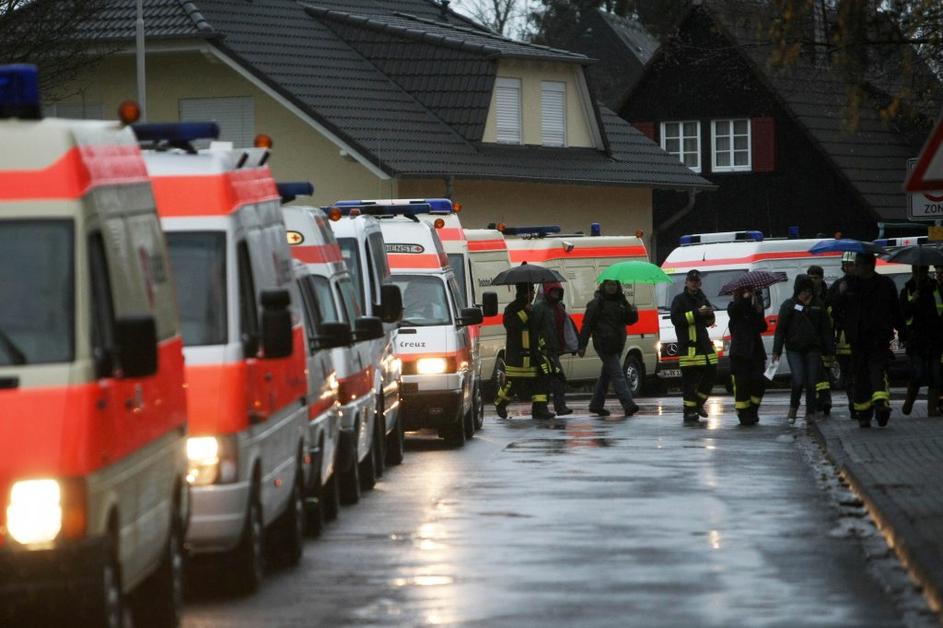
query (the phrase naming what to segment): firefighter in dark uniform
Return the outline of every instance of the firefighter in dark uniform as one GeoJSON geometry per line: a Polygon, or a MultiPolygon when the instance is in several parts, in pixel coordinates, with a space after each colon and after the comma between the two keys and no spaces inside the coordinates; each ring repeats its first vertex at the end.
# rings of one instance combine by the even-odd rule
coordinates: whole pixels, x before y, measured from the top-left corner
{"type": "MultiPolygon", "coordinates": [[[[831,355],[823,355],[816,387],[816,408],[826,416],[830,414],[832,403],[830,373],[835,357],[831,355]]],[[[811,265],[806,273],[813,282],[813,289],[811,306],[820,308],[827,313],[828,286],[824,279],[824,269],[818,265],[811,265]]]]}
{"type": "Polygon", "coordinates": [[[707,418],[708,414],[704,406],[714,385],[718,359],[707,329],[715,322],[714,309],[701,289],[701,272],[695,269],[687,273],[685,281],[685,289],[674,298],[671,307],[671,319],[676,331],[679,350],[679,364],[682,374],[684,422],[698,421],[698,416],[707,418]]]}
{"type": "Polygon", "coordinates": [[[744,288],[737,291],[727,308],[731,338],[729,353],[731,373],[736,409],[739,420],[742,425],[753,425],[759,421],[758,411],[765,391],[765,364],[767,356],[761,334],[769,328],[765,318],[762,299],[757,299],[753,288],[744,288]]]}
{"type": "Polygon", "coordinates": [[[827,311],[831,317],[835,339],[836,354],[835,358],[839,366],[839,385],[845,390],[851,419],[855,417],[853,395],[852,349],[844,329],[843,312],[835,307],[838,302],[840,294],[847,289],[847,281],[853,276],[855,269],[855,252],[846,252],[842,254],[841,267],[844,275],[829,287],[826,301],[827,311]]]}
{"type": "Polygon", "coordinates": [[[553,371],[553,364],[541,353],[541,344],[547,343],[537,328],[532,306],[534,291],[532,284],[517,284],[516,289],[516,298],[504,309],[503,322],[506,333],[506,345],[504,355],[506,380],[496,394],[496,412],[502,418],[507,418],[507,405],[515,396],[522,397],[529,393],[532,403],[532,418],[537,419],[549,419],[555,416],[548,408],[549,379],[553,371]]]}
{"type": "Polygon", "coordinates": [[[906,348],[911,367],[911,376],[902,410],[903,414],[910,415],[920,387],[924,382],[928,388],[927,397],[927,414],[932,417],[940,415],[939,400],[939,393],[941,381],[941,352],[943,352],[943,291],[937,281],[930,277],[928,266],[912,266],[912,277],[901,290],[900,297],[901,306],[910,340],[906,348]]]}
{"type": "Polygon", "coordinates": [[[889,347],[896,329],[900,341],[907,342],[907,331],[902,314],[895,284],[891,278],[875,273],[875,255],[858,253],[855,259],[855,274],[847,280],[844,290],[840,288],[837,307],[843,322],[843,327],[852,349],[852,366],[854,382],[854,415],[862,428],[871,427],[872,417],[876,418],[880,426],[885,426],[890,418],[891,411],[887,369],[893,356],[889,347]]]}

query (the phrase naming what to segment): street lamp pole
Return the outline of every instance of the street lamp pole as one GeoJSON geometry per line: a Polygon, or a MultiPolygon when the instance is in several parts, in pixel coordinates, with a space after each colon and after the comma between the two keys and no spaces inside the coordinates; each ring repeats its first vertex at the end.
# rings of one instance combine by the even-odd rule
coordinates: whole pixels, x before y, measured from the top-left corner
{"type": "Polygon", "coordinates": [[[144,23],[143,0],[136,0],[136,60],[137,82],[137,92],[138,102],[140,106],[140,118],[142,122],[147,120],[146,81],[145,54],[145,36],[144,23]]]}

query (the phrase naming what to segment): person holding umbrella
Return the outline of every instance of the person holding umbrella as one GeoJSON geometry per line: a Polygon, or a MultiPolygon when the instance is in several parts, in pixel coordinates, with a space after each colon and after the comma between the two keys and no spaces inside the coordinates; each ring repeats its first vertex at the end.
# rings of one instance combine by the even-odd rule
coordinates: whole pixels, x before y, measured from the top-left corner
{"type": "Polygon", "coordinates": [[[535,320],[535,324],[546,345],[544,353],[553,364],[553,371],[549,379],[556,416],[562,416],[570,414],[574,411],[566,405],[565,397],[566,389],[566,379],[560,359],[560,354],[565,353],[564,329],[569,319],[562,302],[564,294],[563,285],[557,282],[543,284],[543,296],[533,305],[533,313],[535,320]]]}
{"type": "Polygon", "coordinates": [[[671,319],[676,331],[679,349],[679,364],[682,374],[683,402],[683,419],[685,423],[698,421],[699,416],[706,418],[708,414],[704,406],[712,390],[716,376],[718,358],[707,330],[715,321],[714,308],[701,289],[701,274],[699,270],[693,269],[687,273],[685,280],[685,289],[673,299],[671,307],[671,319]]]}
{"type": "Polygon", "coordinates": [[[832,322],[836,345],[835,358],[839,366],[839,383],[846,393],[849,412],[854,419],[853,396],[852,350],[845,331],[844,324],[843,311],[838,307],[839,297],[847,288],[848,279],[853,276],[855,268],[854,262],[856,254],[850,251],[842,252],[841,263],[843,277],[834,282],[829,288],[826,300],[826,308],[832,322]]]}
{"type": "Polygon", "coordinates": [[[927,416],[940,416],[939,395],[941,380],[941,355],[943,348],[943,291],[935,280],[929,276],[929,266],[915,265],[912,269],[912,277],[900,291],[900,303],[910,339],[906,346],[906,351],[910,362],[911,376],[902,410],[904,415],[910,415],[922,382],[927,384],[927,416]]]}
{"type": "Polygon", "coordinates": [[[756,293],[752,287],[747,286],[734,292],[734,297],[727,307],[731,337],[729,352],[731,375],[735,400],[735,406],[739,420],[742,425],[753,425],[759,421],[758,411],[765,391],[765,363],[767,357],[761,334],[767,330],[768,326],[764,314],[763,302],[756,299],[756,293]]]}

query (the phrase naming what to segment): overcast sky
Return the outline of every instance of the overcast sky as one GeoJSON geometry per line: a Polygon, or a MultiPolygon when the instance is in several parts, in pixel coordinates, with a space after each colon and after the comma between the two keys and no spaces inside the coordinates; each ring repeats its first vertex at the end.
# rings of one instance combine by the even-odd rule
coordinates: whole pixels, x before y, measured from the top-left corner
{"type": "MultiPolygon", "coordinates": [[[[520,38],[526,23],[524,16],[529,9],[538,4],[538,0],[517,0],[519,7],[517,12],[519,17],[513,21],[513,25],[508,30],[508,35],[516,38],[520,38]]],[[[472,10],[476,6],[489,6],[492,0],[452,0],[450,8],[464,15],[475,17],[472,10]]]]}

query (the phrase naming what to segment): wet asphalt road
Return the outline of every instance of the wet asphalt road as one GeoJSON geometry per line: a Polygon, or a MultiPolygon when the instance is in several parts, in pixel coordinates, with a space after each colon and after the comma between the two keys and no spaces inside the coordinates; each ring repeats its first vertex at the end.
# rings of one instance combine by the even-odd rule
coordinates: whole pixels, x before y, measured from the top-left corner
{"type": "Polygon", "coordinates": [[[273,572],[258,595],[242,599],[204,593],[188,604],[184,625],[189,628],[216,627],[385,625],[566,626],[901,626],[891,602],[869,576],[859,541],[837,533],[837,509],[817,486],[812,468],[794,440],[798,429],[785,423],[784,396],[771,397],[761,424],[750,429],[738,426],[729,397],[716,397],[708,408],[712,417],[695,428],[682,426],[676,398],[640,400],[642,412],[632,419],[604,420],[586,415],[585,404],[563,421],[540,424],[518,415],[505,422],[488,415],[483,430],[461,450],[448,450],[433,436],[411,436],[406,462],[393,470],[357,506],[346,508],[320,539],[309,541],[300,567],[273,572]]]}

